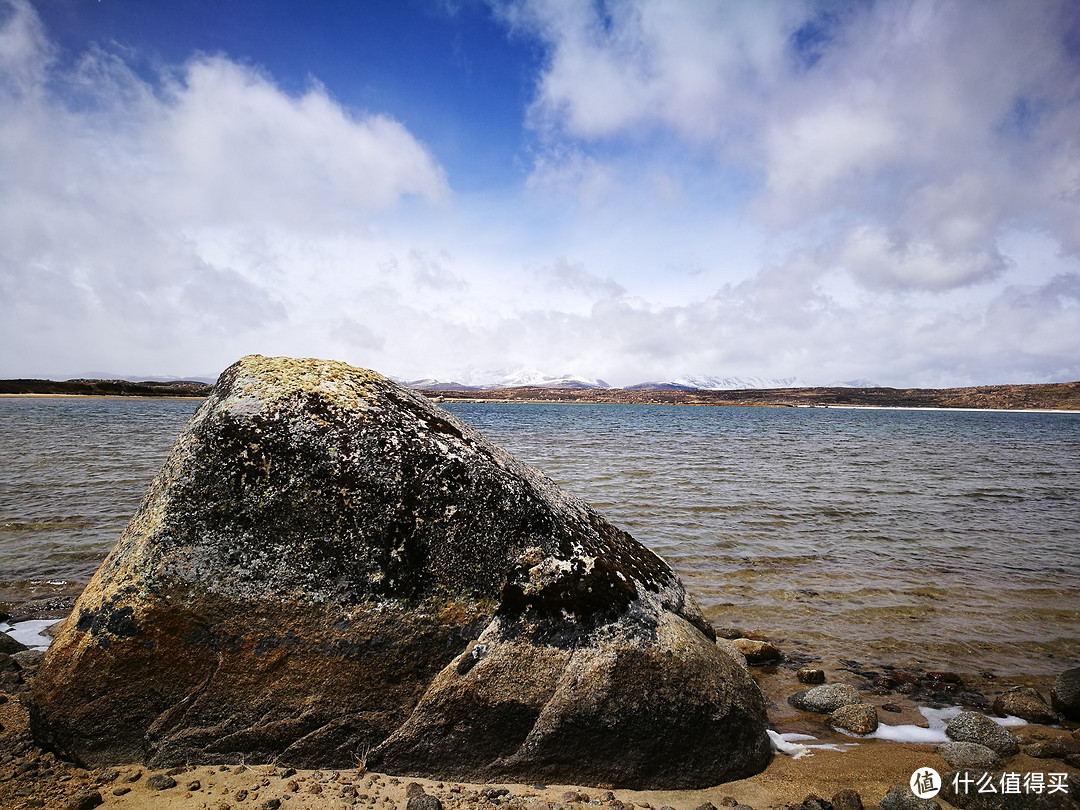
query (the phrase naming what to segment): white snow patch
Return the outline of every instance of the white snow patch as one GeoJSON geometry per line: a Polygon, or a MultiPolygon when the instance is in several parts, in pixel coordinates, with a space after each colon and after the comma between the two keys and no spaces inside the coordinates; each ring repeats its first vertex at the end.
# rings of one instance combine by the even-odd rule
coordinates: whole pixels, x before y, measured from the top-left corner
{"type": "Polygon", "coordinates": [[[4,632],[12,638],[31,649],[46,650],[52,642],[52,637],[42,634],[44,630],[61,620],[55,619],[45,619],[43,620],[29,620],[10,625],[6,623],[0,623],[0,632],[4,632]]]}

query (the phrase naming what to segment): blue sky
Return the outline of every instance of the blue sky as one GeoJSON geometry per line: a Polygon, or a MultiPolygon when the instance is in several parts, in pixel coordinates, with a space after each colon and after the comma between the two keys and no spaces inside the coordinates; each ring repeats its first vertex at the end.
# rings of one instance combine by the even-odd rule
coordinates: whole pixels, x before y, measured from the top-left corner
{"type": "Polygon", "coordinates": [[[860,378],[898,387],[1080,380],[1080,8],[1068,0],[829,2],[716,0],[407,0],[303,4],[246,0],[147,3],[136,0],[0,0],[0,363],[0,376],[63,376],[89,372],[211,376],[247,352],[335,358],[404,378],[478,379],[502,369],[529,368],[629,384],[689,375],[791,377],[819,385],[860,378]]]}

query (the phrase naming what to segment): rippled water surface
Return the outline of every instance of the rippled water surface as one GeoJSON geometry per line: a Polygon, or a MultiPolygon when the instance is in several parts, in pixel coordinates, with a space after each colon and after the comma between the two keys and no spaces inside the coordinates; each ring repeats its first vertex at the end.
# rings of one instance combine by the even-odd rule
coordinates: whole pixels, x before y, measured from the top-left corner
{"type": "MultiPolygon", "coordinates": [[[[594,506],[671,562],[714,624],[762,632],[825,657],[1005,674],[1050,674],[1080,663],[1080,415],[1009,413],[533,404],[459,405],[448,409],[594,506]]],[[[59,579],[85,581],[118,538],[177,434],[199,403],[192,400],[58,399],[2,398],[0,407],[0,582],[59,579]]]]}

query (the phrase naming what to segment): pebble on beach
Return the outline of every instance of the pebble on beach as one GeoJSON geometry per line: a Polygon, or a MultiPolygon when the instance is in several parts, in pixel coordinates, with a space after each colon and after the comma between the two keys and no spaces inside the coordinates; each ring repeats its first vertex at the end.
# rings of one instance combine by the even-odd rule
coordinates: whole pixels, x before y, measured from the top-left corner
{"type": "Polygon", "coordinates": [[[940,756],[954,769],[983,769],[987,771],[995,771],[1000,769],[1003,764],[1002,760],[995,751],[984,745],[972,742],[954,742],[941,743],[936,749],[936,753],[940,756]]]}
{"type": "Polygon", "coordinates": [[[951,739],[958,742],[972,742],[981,744],[991,749],[1001,756],[1006,758],[1019,753],[1019,746],[1015,738],[1005,729],[986,716],[976,712],[962,712],[949,721],[946,727],[946,735],[951,739]]]}
{"type": "Polygon", "coordinates": [[[177,784],[176,780],[166,774],[155,774],[147,778],[146,783],[146,788],[153,790],[163,790],[175,787],[177,784]]]}
{"type": "Polygon", "coordinates": [[[913,794],[907,785],[892,787],[879,803],[880,810],[941,810],[941,804],[931,799],[920,799],[913,794]]]}

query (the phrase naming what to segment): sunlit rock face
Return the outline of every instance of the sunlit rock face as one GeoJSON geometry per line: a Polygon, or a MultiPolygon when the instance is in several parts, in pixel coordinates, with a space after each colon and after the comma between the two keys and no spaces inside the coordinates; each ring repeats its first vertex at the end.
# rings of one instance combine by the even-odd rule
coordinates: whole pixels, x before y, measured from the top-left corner
{"type": "Polygon", "coordinates": [[[746,776],[764,768],[770,757],[763,698],[736,655],[719,645],[669,565],[595,511],[422,397],[374,373],[334,362],[250,356],[228,368],[179,438],[130,525],[87,588],[49,651],[32,688],[32,725],[39,742],[90,766],[142,760],[155,768],[189,763],[276,762],[297,767],[357,767],[443,779],[536,781],[660,788],[699,787],[746,776]]]}

